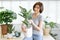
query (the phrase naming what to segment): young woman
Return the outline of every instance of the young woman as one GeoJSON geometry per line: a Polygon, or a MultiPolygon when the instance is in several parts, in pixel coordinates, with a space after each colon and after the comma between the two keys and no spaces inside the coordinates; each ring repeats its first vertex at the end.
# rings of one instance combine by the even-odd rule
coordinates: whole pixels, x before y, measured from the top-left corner
{"type": "Polygon", "coordinates": [[[40,2],[36,2],[33,7],[34,14],[33,12],[32,16],[32,20],[30,20],[31,24],[33,28],[33,40],[43,40],[43,35],[42,22],[42,15],[41,14],[43,10],[43,4],[40,2]]]}
{"type": "MultiPolygon", "coordinates": [[[[42,18],[41,14],[43,10],[43,4],[40,2],[36,2],[33,7],[33,9],[34,13],[30,16],[32,16],[32,20],[27,20],[31,23],[33,30],[32,35],[34,36],[29,37],[25,37],[24,40],[43,40],[43,35],[42,22],[42,18]]],[[[24,30],[22,31],[26,33],[27,31],[26,32],[26,27],[24,28],[23,26],[22,30],[24,30]]]]}

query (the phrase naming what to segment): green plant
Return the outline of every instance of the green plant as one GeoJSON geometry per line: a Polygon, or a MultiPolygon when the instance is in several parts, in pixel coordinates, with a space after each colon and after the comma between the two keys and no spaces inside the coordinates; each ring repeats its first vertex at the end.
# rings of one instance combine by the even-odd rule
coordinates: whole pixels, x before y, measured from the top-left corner
{"type": "MultiPolygon", "coordinates": [[[[1,25],[5,24],[7,27],[8,28],[3,29],[5,28],[1,28],[4,30],[7,29],[8,32],[11,33],[12,33],[13,30],[11,25],[8,24],[10,23],[15,19],[17,18],[16,15],[17,14],[12,11],[7,9],[6,10],[0,11],[0,23],[1,25]]],[[[3,32],[5,31],[1,31],[3,32]]],[[[5,26],[4,25],[4,27],[5,27],[5,26]]]]}
{"type": "Polygon", "coordinates": [[[45,29],[47,24],[48,25],[52,28],[55,28],[53,27],[57,24],[53,22],[52,22],[43,21],[45,22],[45,29]]]}
{"type": "Polygon", "coordinates": [[[50,27],[53,28],[54,28],[55,25],[56,27],[56,23],[52,22],[49,22],[50,27]]]}
{"type": "Polygon", "coordinates": [[[14,29],[12,24],[8,24],[8,28],[7,26],[8,30],[8,33],[12,33],[12,32],[15,28],[14,26],[14,29]]]}
{"type": "Polygon", "coordinates": [[[12,22],[14,18],[15,20],[16,18],[16,13],[15,13],[12,11],[7,9],[5,10],[0,12],[0,24],[5,24],[3,23],[7,24],[12,22]]]}
{"type": "MultiPolygon", "coordinates": [[[[44,19],[45,24],[45,28],[47,28],[46,25],[48,25],[52,28],[54,28],[55,25],[56,27],[56,23],[52,22],[48,22],[45,20],[44,19]]],[[[46,19],[49,18],[47,15],[46,19]]]]}
{"type": "Polygon", "coordinates": [[[52,22],[43,21],[45,22],[45,28],[47,28],[46,25],[48,25],[52,28],[54,28],[55,25],[56,27],[56,23],[52,22]]]}
{"type": "MultiPolygon", "coordinates": [[[[52,22],[53,21],[49,22],[45,20],[44,19],[45,27],[46,28],[47,28],[46,25],[48,25],[52,28],[54,28],[55,25],[56,27],[56,23],[52,22]]],[[[50,17],[46,16],[46,19],[50,17]]]]}
{"type": "Polygon", "coordinates": [[[21,9],[21,13],[23,14],[18,14],[24,18],[26,19],[23,21],[24,25],[25,23],[28,28],[30,24],[29,25],[28,19],[29,21],[32,17],[31,14],[31,10],[27,11],[28,10],[20,6],[18,7],[21,9]]]}

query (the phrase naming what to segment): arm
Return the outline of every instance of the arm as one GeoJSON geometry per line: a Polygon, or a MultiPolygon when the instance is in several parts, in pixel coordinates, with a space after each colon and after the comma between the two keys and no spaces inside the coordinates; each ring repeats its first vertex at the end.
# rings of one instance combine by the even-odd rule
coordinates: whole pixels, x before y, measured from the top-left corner
{"type": "Polygon", "coordinates": [[[42,26],[42,20],[40,20],[38,25],[36,25],[32,20],[32,24],[36,29],[36,30],[40,31],[40,30],[42,26]]]}
{"type": "Polygon", "coordinates": [[[22,26],[23,27],[21,27],[23,32],[26,33],[26,27],[23,23],[22,26]]]}

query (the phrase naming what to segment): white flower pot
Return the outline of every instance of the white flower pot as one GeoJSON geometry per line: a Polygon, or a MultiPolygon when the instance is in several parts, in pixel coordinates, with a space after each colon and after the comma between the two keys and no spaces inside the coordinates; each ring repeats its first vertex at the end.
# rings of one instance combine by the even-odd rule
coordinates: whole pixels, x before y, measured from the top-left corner
{"type": "Polygon", "coordinates": [[[32,35],[32,27],[31,27],[27,29],[26,37],[31,37],[32,35]]]}
{"type": "Polygon", "coordinates": [[[23,31],[24,37],[31,37],[32,35],[32,26],[28,27],[25,26],[27,25],[22,25],[22,29],[23,31]]]}

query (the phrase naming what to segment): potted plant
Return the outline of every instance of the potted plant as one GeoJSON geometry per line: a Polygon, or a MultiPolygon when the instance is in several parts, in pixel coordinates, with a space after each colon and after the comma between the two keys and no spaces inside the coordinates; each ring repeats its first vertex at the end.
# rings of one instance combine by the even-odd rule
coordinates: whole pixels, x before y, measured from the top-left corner
{"type": "Polygon", "coordinates": [[[52,22],[53,21],[49,22],[46,20],[49,18],[48,15],[44,21],[45,25],[44,31],[44,35],[49,35],[49,33],[50,33],[52,28],[54,28],[56,23],[52,22]]]}
{"type": "Polygon", "coordinates": [[[28,35],[30,31],[30,34],[32,33],[32,28],[28,20],[32,19],[31,13],[31,9],[28,11],[27,9],[20,6],[18,7],[21,9],[21,13],[23,13],[18,15],[23,16],[21,17],[25,18],[25,20],[21,22],[24,22],[22,24],[22,28],[25,36],[28,36],[26,35],[30,36],[30,35],[28,35]]]}
{"type": "Polygon", "coordinates": [[[0,22],[2,31],[2,35],[6,35],[7,33],[7,28],[9,23],[11,23],[15,18],[16,20],[16,13],[15,13],[12,11],[7,9],[5,10],[0,11],[0,22]]]}
{"type": "Polygon", "coordinates": [[[50,31],[51,33],[52,28],[54,28],[56,24],[57,23],[51,22],[48,23],[47,21],[43,21],[45,22],[44,34],[45,35],[49,35],[50,31]]]}

